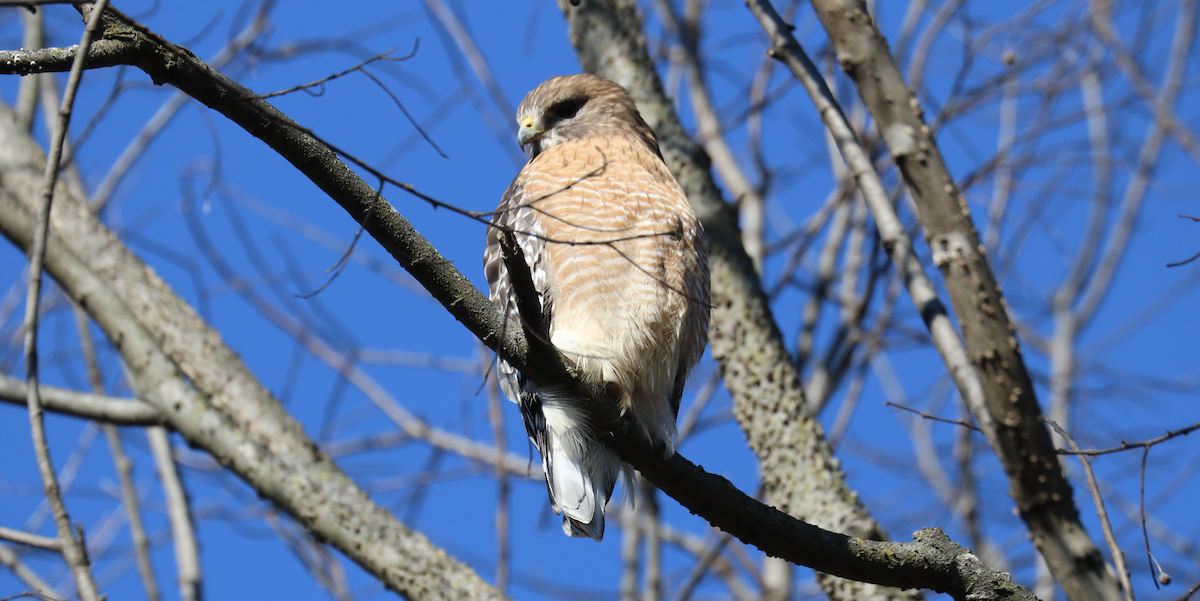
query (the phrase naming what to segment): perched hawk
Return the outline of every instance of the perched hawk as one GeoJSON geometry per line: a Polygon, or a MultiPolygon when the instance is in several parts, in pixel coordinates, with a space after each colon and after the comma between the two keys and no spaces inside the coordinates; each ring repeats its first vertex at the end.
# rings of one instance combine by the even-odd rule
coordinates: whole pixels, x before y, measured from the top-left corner
{"type": "MultiPolygon", "coordinates": [[[[504,193],[488,233],[485,266],[492,301],[516,324],[520,322],[498,240],[501,230],[514,230],[528,264],[553,345],[574,361],[584,377],[603,387],[638,419],[647,436],[664,442],[671,455],[675,421],[686,377],[706,346],[709,317],[709,276],[703,232],[683,192],[663,162],[655,136],[621,85],[587,74],[551,78],[527,94],[517,110],[518,140],[532,157],[504,193]]],[[[498,369],[502,389],[520,408],[528,436],[541,454],[552,506],[563,518],[563,529],[569,536],[603,539],[605,507],[620,473],[628,468],[598,438],[582,408],[583,400],[560,391],[541,389],[502,360],[498,369]]]]}

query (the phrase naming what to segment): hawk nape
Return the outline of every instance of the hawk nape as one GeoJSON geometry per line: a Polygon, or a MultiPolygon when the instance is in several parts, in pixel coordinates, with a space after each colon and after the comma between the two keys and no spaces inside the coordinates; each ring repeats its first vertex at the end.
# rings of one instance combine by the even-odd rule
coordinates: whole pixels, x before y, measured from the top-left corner
{"type": "MultiPolygon", "coordinates": [[[[530,160],[505,191],[488,233],[485,266],[492,301],[515,323],[521,323],[506,268],[500,253],[499,232],[513,231],[527,261],[552,344],[576,363],[582,376],[605,388],[637,418],[646,436],[664,442],[670,455],[680,399],[687,374],[700,357],[707,342],[709,315],[709,278],[704,235],[683,191],[665,166],[654,135],[621,85],[587,74],[551,78],[527,94],[517,110],[518,142],[529,150],[530,160]]],[[[598,440],[580,400],[562,391],[543,389],[501,360],[498,371],[505,395],[519,405],[529,438],[540,452],[552,506],[563,518],[563,529],[569,536],[603,539],[604,509],[620,473],[630,469],[598,440]]]]}

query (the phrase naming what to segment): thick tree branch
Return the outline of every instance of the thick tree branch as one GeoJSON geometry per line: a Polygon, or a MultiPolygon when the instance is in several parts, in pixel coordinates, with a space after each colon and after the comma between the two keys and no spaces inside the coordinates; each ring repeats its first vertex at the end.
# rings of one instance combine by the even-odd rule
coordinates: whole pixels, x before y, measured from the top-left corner
{"type": "MultiPolygon", "coordinates": [[[[165,285],[135,259],[76,202],[56,224],[46,265],[66,290],[83,304],[112,339],[120,339],[139,395],[163,409],[167,422],[292,514],[312,532],[337,547],[395,588],[414,598],[476,598],[496,596],[475,575],[443,555],[429,556],[424,538],[381,515],[309,440],[210,330],[175,296],[163,297],[165,285]],[[156,323],[166,354],[138,319],[153,320],[167,310],[184,323],[156,323]],[[322,474],[340,493],[315,480],[297,484],[295,473],[322,474]],[[130,263],[143,284],[113,268],[114,263],[130,263]],[[106,282],[82,262],[81,255],[103,267],[106,282]],[[177,376],[173,360],[187,373],[187,381],[177,376]],[[191,381],[202,395],[185,386],[191,381]]],[[[927,587],[948,592],[960,599],[1012,598],[1022,590],[935,531],[922,531],[913,543],[883,543],[825,531],[750,499],[721,477],[708,474],[677,454],[664,461],[662,450],[641,437],[631,415],[621,419],[614,403],[599,388],[572,381],[566,363],[526,360],[542,353],[528,348],[521,330],[504,326],[504,317],[387,202],[343,164],[327,146],[253,94],[205,66],[189,54],[136,29],[110,24],[110,34],[131,39],[129,60],[161,83],[171,83],[223,114],[272,147],[337,201],[472,332],[538,383],[574,386],[591,398],[596,424],[602,424],[612,446],[654,483],[696,513],[770,553],[828,572],[899,587],[927,587]]],[[[0,229],[20,246],[27,244],[28,218],[8,193],[0,207],[0,229]]],[[[729,234],[733,220],[712,223],[729,234]]],[[[721,203],[709,205],[709,213],[729,210],[721,203]]],[[[792,398],[801,398],[793,376],[792,398]]],[[[820,428],[809,418],[803,427],[820,428]]]]}
{"type": "Polygon", "coordinates": [[[858,141],[855,133],[821,75],[771,4],[764,0],[747,0],[748,6],[770,38],[771,44],[768,54],[784,63],[807,91],[855,178],[860,192],[874,216],[880,236],[880,243],[894,262],[908,293],[930,333],[933,342],[965,402],[980,416],[981,430],[989,434],[989,441],[994,440],[994,425],[985,410],[981,383],[934,287],[915,252],[912,241],[902,223],[869,157],[858,141]]]}
{"type": "Polygon", "coordinates": [[[1058,461],[1048,432],[1041,420],[1041,411],[998,282],[989,266],[966,203],[947,168],[921,112],[920,103],[907,86],[863,0],[813,0],[813,5],[832,41],[842,68],[854,81],[904,179],[933,252],[934,261],[941,270],[972,362],[979,373],[990,418],[996,425],[996,438],[992,443],[1008,475],[1011,494],[1032,535],[1033,541],[1070,599],[1094,601],[1122,599],[1115,579],[1106,571],[1099,551],[1084,529],[1073,499],[1073,490],[1058,461]]]}
{"type": "MultiPolygon", "coordinates": [[[[68,71],[77,53],[77,46],[12,50],[0,50],[0,74],[28,75],[42,73],[54,73],[68,71]]],[[[116,40],[96,40],[92,45],[83,66],[86,70],[127,64],[135,50],[127,42],[116,40]]]]}
{"type": "MultiPolygon", "coordinates": [[[[201,321],[191,308],[98,222],[83,200],[59,189],[47,247],[46,268],[64,290],[90,315],[122,354],[135,395],[156,407],[165,423],[241,477],[257,491],[289,512],[315,536],[334,546],[375,575],[388,587],[414,599],[498,599],[503,597],[470,570],[378,506],[323,453],[214,332],[201,321]]],[[[0,190],[0,231],[20,248],[28,248],[33,227],[31,207],[35,201],[42,150],[16,126],[8,109],[0,106],[0,176],[6,184],[0,190]]]]}
{"type": "MultiPolygon", "coordinates": [[[[647,49],[636,2],[625,0],[558,1],[570,25],[570,35],[583,69],[619,83],[629,91],[644,118],[655,131],[667,165],[682,186],[705,229],[709,250],[713,309],[709,343],[734,402],[735,415],[760,463],[765,494],[785,513],[827,529],[866,539],[882,539],[885,535],[848,486],[818,422],[806,402],[796,367],[786,348],[753,265],[742,244],[735,208],[725,201],[713,178],[710,157],[684,130],[665,93],[647,49]]],[[[916,598],[913,594],[896,590],[883,590],[818,574],[818,581],[831,598],[850,600],[916,598]]]]}

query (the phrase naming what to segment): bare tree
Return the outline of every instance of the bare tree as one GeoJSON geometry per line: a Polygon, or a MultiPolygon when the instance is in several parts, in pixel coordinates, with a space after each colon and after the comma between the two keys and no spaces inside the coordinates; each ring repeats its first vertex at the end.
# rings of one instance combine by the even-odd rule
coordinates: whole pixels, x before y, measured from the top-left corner
{"type": "MultiPolygon", "coordinates": [[[[566,30],[543,2],[523,14],[529,52],[494,40],[490,10],[432,0],[389,16],[351,11],[354,30],[320,22],[313,38],[270,1],[240,5],[227,19],[194,5],[169,9],[229,27],[229,36],[159,31],[178,22],[99,3],[2,9],[0,64],[0,110],[0,231],[30,261],[11,260],[12,291],[0,301],[1,371],[0,398],[28,413],[32,440],[37,494],[0,488],[0,504],[37,500],[28,519],[0,522],[0,596],[202,598],[225,564],[204,565],[218,522],[259,529],[334,599],[360,599],[386,588],[412,599],[538,597],[920,599],[925,588],[958,599],[1187,599],[1200,577],[1194,535],[1195,448],[1197,372],[1186,347],[1200,332],[1179,303],[1200,281],[1200,266],[1165,267],[1194,252],[1190,229],[1161,205],[1194,186],[1200,160],[1191,90],[1195,2],[1033,2],[1017,8],[954,0],[898,4],[843,0],[654,3],[644,15],[633,0],[558,0],[566,30]],[[621,83],[634,98],[707,232],[713,287],[710,351],[680,410],[678,453],[666,460],[602,391],[579,381],[527,311],[521,324],[507,323],[472,283],[490,208],[521,159],[506,134],[514,97],[562,67],[568,40],[581,68],[621,83]],[[491,373],[496,354],[544,386],[573,387],[588,398],[599,432],[641,474],[637,504],[610,503],[622,540],[590,546],[538,526],[548,512],[519,424],[499,395],[491,373]],[[339,130],[354,114],[398,120],[407,137],[387,146],[339,130]],[[157,216],[156,152],[168,154],[177,216],[157,216]],[[145,81],[171,91],[132,137],[125,112],[145,105],[145,81]],[[97,432],[104,432],[113,467],[82,469],[97,432]],[[433,32],[409,51],[389,50],[373,36],[417,38],[411,30],[433,32]],[[454,146],[451,121],[478,123],[474,147],[454,146]],[[215,151],[189,151],[210,131],[215,151]],[[401,343],[375,341],[398,323],[401,343]],[[204,60],[180,44],[215,49],[204,60]],[[158,580],[171,564],[176,586],[158,580]]],[[[521,299],[534,296],[514,243],[507,261],[521,299]]]]}

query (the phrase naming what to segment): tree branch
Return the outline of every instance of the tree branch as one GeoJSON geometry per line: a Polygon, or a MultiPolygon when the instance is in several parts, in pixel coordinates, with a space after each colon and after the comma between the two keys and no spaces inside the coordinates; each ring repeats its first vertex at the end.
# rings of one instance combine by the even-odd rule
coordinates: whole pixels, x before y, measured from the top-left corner
{"type": "Polygon", "coordinates": [[[82,35],[56,118],[42,180],[31,241],[26,250],[29,257],[29,283],[26,297],[24,355],[26,371],[27,401],[33,446],[46,500],[54,517],[61,554],[73,577],[81,601],[99,601],[101,597],[92,574],[90,561],[80,533],[77,538],[64,504],[47,443],[39,390],[38,346],[39,314],[43,269],[50,226],[50,214],[61,160],[77,92],[84,68],[84,62],[108,0],[100,0],[95,6],[82,35]]]}
{"type": "MultiPolygon", "coordinates": [[[[40,387],[42,406],[46,410],[104,423],[132,426],[157,425],[162,423],[162,416],[156,407],[138,399],[120,399],[42,385],[40,387]]],[[[24,381],[0,374],[0,402],[24,405],[26,401],[27,387],[24,381]]]]}
{"type": "Polygon", "coordinates": [[[197,601],[201,599],[201,571],[194,523],[187,495],[179,474],[167,431],[160,427],[146,428],[146,435],[163,490],[174,547],[178,585],[179,585],[181,601],[197,601]]]}
{"type": "MultiPolygon", "coordinates": [[[[201,447],[263,495],[290,513],[315,536],[337,548],[379,578],[388,587],[415,599],[499,599],[503,597],[473,572],[371,501],[304,433],[302,429],[191,308],[96,220],[83,200],[60,190],[54,225],[47,241],[46,268],[59,284],[90,315],[122,354],[134,392],[161,412],[162,420],[194,446],[201,447]]],[[[0,107],[0,176],[6,184],[0,194],[0,231],[20,248],[28,248],[34,224],[30,209],[36,198],[37,182],[34,167],[44,160],[42,152],[28,136],[17,130],[9,109],[0,107]]]]}
{"type": "MultiPolygon", "coordinates": [[[[973,556],[935,530],[921,532],[914,543],[885,543],[829,532],[790,517],[743,494],[723,478],[706,473],[677,454],[664,460],[662,450],[642,437],[632,415],[620,417],[615,404],[601,389],[572,380],[566,362],[528,360],[542,343],[504,324],[504,316],[373,189],[346,167],[328,146],[244,88],[207,68],[189,54],[132,27],[110,26],[110,33],[136,39],[130,60],[159,82],[173,84],[223,114],[272,147],[337,201],[460,321],[504,358],[540,384],[572,386],[591,399],[595,422],[618,454],[692,511],[770,553],[832,573],[889,585],[941,589],[960,599],[992,590],[997,596],[971,596],[979,600],[1023,593],[1002,574],[984,568],[973,556]]],[[[132,285],[145,295],[147,286],[120,276],[111,284],[98,280],[66,245],[88,246],[79,231],[104,232],[75,206],[51,241],[47,265],[73,297],[79,298],[113,339],[120,339],[139,395],[162,408],[169,424],[288,511],[311,532],[333,544],[396,589],[417,598],[493,597],[497,592],[474,584],[478,577],[449,559],[411,553],[415,546],[428,545],[421,536],[385,519],[337,469],[326,457],[305,444],[299,429],[219,342],[178,299],[118,299],[116,291],[132,285]],[[151,319],[165,308],[187,314],[179,317],[189,327],[165,332],[165,344],[203,396],[187,388],[153,338],[146,335],[138,317],[151,319]],[[336,498],[328,486],[311,481],[297,489],[295,472],[322,473],[340,492],[336,498]],[[372,509],[329,508],[347,495],[366,503],[372,509]],[[210,367],[196,352],[215,356],[210,367]],[[353,535],[361,529],[371,534],[365,539],[353,535]]],[[[21,210],[4,206],[0,213],[0,230],[20,245],[28,244],[21,210]]],[[[103,246],[126,261],[136,261],[110,237],[103,246]]],[[[142,267],[139,276],[166,287],[142,267]]],[[[794,376],[791,398],[800,399],[794,376]]],[[[809,418],[803,427],[820,428],[809,418]]]]}
{"type": "Polygon", "coordinates": [[[62,548],[60,541],[56,538],[45,537],[29,533],[0,526],[0,538],[9,541],[42,549],[61,554],[62,548]]]}
{"type": "Polygon", "coordinates": [[[966,203],[947,168],[921,112],[919,101],[907,86],[863,0],[813,0],[814,7],[832,41],[841,67],[854,82],[902,175],[933,250],[934,261],[941,269],[971,362],[979,373],[988,415],[975,415],[981,424],[986,417],[995,423],[996,438],[990,441],[1009,478],[1011,493],[1036,545],[1070,599],[1094,601],[1122,599],[1115,579],[1106,571],[1100,552],[1086,533],[1073,500],[1073,490],[1063,472],[1045,425],[1040,420],[1042,413],[995,275],[989,266],[966,203]]]}
{"type": "MultiPolygon", "coordinates": [[[[161,597],[151,561],[149,539],[146,533],[140,510],[141,503],[132,475],[133,467],[124,450],[119,431],[112,423],[106,423],[103,428],[120,486],[122,499],[130,530],[130,536],[139,572],[146,594],[147,601],[160,601],[161,597]]],[[[72,309],[76,319],[76,328],[87,370],[88,380],[94,394],[103,394],[103,379],[90,328],[90,321],[85,311],[75,304],[72,309]]]]}
{"type": "MultiPolygon", "coordinates": [[[[656,134],[665,161],[687,195],[704,228],[709,249],[712,315],[709,346],[734,401],[734,413],[759,461],[766,497],[788,514],[817,525],[864,539],[884,539],[884,534],[846,482],[821,427],[805,399],[798,372],[772,314],[767,296],[742,243],[735,207],[726,202],[712,177],[710,156],[685,131],[666,96],[646,46],[636,2],[629,0],[591,0],[584,2],[558,1],[570,25],[570,36],[583,69],[624,85],[656,134]]],[[[915,599],[915,593],[879,589],[818,574],[819,585],[836,600],[915,599]]],[[[670,489],[655,481],[669,495],[670,489]]]]}

